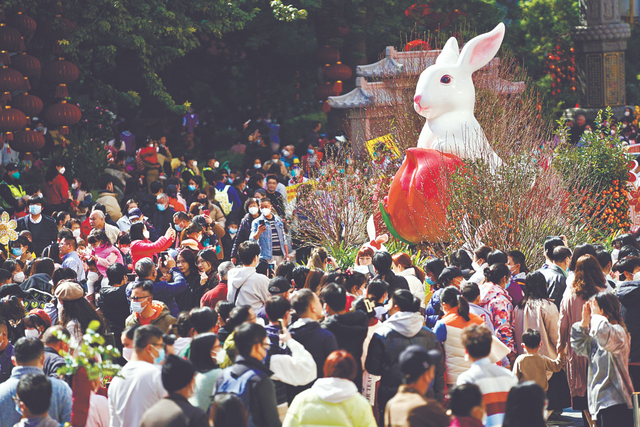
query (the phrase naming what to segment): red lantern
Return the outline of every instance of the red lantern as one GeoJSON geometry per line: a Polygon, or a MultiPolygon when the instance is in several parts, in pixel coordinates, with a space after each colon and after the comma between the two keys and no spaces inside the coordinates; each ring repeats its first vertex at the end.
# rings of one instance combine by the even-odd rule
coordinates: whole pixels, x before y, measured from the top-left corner
{"type": "Polygon", "coordinates": [[[33,35],[35,31],[37,26],[36,21],[32,17],[25,15],[22,11],[18,11],[17,14],[10,18],[9,21],[10,25],[19,31],[24,38],[29,39],[33,35]]]}
{"type": "Polygon", "coordinates": [[[17,70],[27,77],[34,77],[39,78],[42,72],[42,67],[40,61],[35,57],[22,52],[18,54],[13,56],[11,64],[12,68],[17,70]]]}
{"type": "Polygon", "coordinates": [[[338,80],[343,81],[347,80],[352,77],[352,72],[351,68],[345,65],[338,61],[338,62],[323,69],[324,76],[329,80],[334,81],[338,80]]]}
{"type": "Polygon", "coordinates": [[[26,124],[26,117],[24,113],[17,109],[13,109],[9,106],[5,106],[0,112],[0,133],[5,134],[5,138],[9,140],[13,138],[12,132],[15,132],[23,128],[26,124]]]}
{"type": "Polygon", "coordinates": [[[0,23],[0,61],[4,65],[9,65],[11,62],[9,55],[9,52],[16,52],[21,50],[22,44],[22,37],[19,31],[14,28],[6,26],[6,23],[0,23]]]}
{"type": "Polygon", "coordinates": [[[48,20],[43,24],[41,28],[44,35],[48,38],[54,40],[59,40],[67,38],[76,28],[75,24],[71,21],[58,15],[55,17],[48,20]]]}
{"type": "Polygon", "coordinates": [[[12,140],[9,143],[10,148],[18,152],[33,152],[38,151],[44,147],[45,143],[45,138],[40,132],[34,131],[27,128],[26,129],[15,133],[12,140]]]}
{"type": "Polygon", "coordinates": [[[65,135],[69,133],[68,127],[79,122],[82,114],[80,109],[75,105],[69,104],[64,99],[61,103],[50,106],[45,112],[45,120],[49,125],[60,128],[59,130],[61,135],[65,135]]]}
{"type": "Polygon", "coordinates": [[[3,66],[0,70],[0,92],[2,93],[0,96],[0,102],[5,102],[11,100],[11,92],[16,91],[24,90],[24,77],[19,71],[3,66]]]}
{"type": "Polygon", "coordinates": [[[336,93],[336,89],[334,83],[326,83],[318,86],[313,90],[313,95],[320,100],[326,100],[330,96],[335,96],[340,93],[336,93]]]}
{"type": "Polygon", "coordinates": [[[338,81],[333,84],[334,92],[337,96],[338,95],[343,92],[342,91],[343,86],[342,81],[338,81]]]}
{"type": "Polygon", "coordinates": [[[337,33],[338,37],[342,38],[347,36],[350,32],[350,27],[345,27],[339,26],[337,29],[337,33]]]}
{"type": "Polygon", "coordinates": [[[57,98],[63,98],[68,97],[68,91],[66,85],[73,82],[79,78],[79,68],[74,64],[61,58],[57,61],[53,61],[45,65],[43,69],[43,73],[46,79],[58,85],[54,96],[57,98]]]}
{"type": "Polygon", "coordinates": [[[340,60],[340,54],[338,49],[328,46],[324,46],[319,48],[315,51],[314,56],[315,61],[321,64],[334,63],[340,60]]]}
{"type": "Polygon", "coordinates": [[[431,50],[430,44],[425,41],[421,40],[414,40],[410,42],[408,42],[405,46],[405,51],[426,51],[431,50]]]}
{"type": "Polygon", "coordinates": [[[27,117],[27,124],[29,125],[31,122],[31,117],[35,116],[41,112],[43,108],[43,103],[41,99],[36,96],[27,94],[26,92],[17,96],[13,98],[12,104],[13,108],[22,111],[27,117]]]}

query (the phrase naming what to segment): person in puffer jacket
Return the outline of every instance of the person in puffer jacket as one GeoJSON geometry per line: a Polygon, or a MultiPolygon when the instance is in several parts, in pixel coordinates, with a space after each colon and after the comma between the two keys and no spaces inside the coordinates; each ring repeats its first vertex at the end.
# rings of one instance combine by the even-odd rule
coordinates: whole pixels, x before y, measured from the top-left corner
{"type": "Polygon", "coordinates": [[[469,312],[469,304],[461,295],[459,290],[453,286],[449,286],[443,290],[440,296],[441,305],[444,315],[442,319],[438,320],[434,329],[436,335],[443,346],[445,355],[446,375],[446,384],[450,390],[455,385],[458,376],[470,368],[472,363],[466,356],[466,351],[461,339],[463,329],[472,324],[484,325],[484,320],[480,317],[469,312]]]}
{"type": "MultiPolygon", "coordinates": [[[[376,330],[370,342],[365,363],[365,368],[368,373],[381,376],[378,394],[379,407],[383,416],[386,403],[394,396],[402,382],[402,376],[399,369],[399,354],[410,345],[419,345],[427,350],[441,350],[441,346],[436,336],[429,328],[425,327],[423,318],[419,311],[420,301],[407,290],[396,290],[392,296],[393,304],[389,312],[391,316],[376,330]]],[[[429,391],[427,397],[434,398],[441,402],[443,400],[445,387],[444,380],[445,365],[442,358],[436,366],[436,374],[433,387],[429,391]]]]}
{"type": "Polygon", "coordinates": [[[425,310],[426,326],[429,328],[433,328],[441,316],[440,304],[441,294],[444,288],[448,286],[454,286],[458,289],[464,279],[462,271],[456,267],[445,267],[438,278],[438,282],[443,286],[434,292],[425,310]]]}
{"type": "Polygon", "coordinates": [[[318,379],[310,389],[304,391],[295,397],[284,419],[283,427],[303,427],[319,425],[341,427],[368,427],[375,426],[376,422],[371,407],[366,399],[358,393],[356,386],[353,382],[357,372],[355,359],[345,350],[336,350],[329,355],[324,365],[324,378],[318,379]]]}

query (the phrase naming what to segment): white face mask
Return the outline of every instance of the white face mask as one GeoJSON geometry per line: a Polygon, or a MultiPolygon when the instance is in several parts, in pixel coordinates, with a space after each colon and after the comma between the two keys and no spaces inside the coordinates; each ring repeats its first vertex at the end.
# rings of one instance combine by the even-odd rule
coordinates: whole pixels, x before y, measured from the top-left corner
{"type": "Polygon", "coordinates": [[[148,230],[144,230],[143,233],[143,237],[144,235],[145,239],[148,239],[149,237],[149,232],[148,230]]]}
{"type": "Polygon", "coordinates": [[[271,209],[267,208],[264,208],[260,209],[260,212],[265,216],[269,216],[271,213],[271,209]]]}
{"type": "Polygon", "coordinates": [[[59,173],[62,174],[64,174],[66,170],[63,166],[62,168],[59,169],[59,173]]]}
{"type": "Polygon", "coordinates": [[[248,209],[250,214],[253,215],[257,215],[259,211],[259,208],[255,207],[251,207],[248,209]]]}
{"type": "Polygon", "coordinates": [[[198,162],[197,161],[193,161],[193,166],[196,167],[197,167],[198,162]]]}
{"type": "Polygon", "coordinates": [[[283,150],[282,153],[284,157],[289,157],[290,154],[288,150],[283,150]]]}
{"type": "Polygon", "coordinates": [[[218,365],[221,365],[224,361],[226,357],[227,354],[225,349],[223,348],[222,348],[216,353],[215,354],[215,360],[218,365]]]}
{"type": "Polygon", "coordinates": [[[633,276],[633,281],[640,281],[640,272],[639,272],[635,274],[633,276]]]}
{"type": "Polygon", "coordinates": [[[87,280],[93,282],[95,282],[99,280],[99,276],[98,273],[94,272],[90,271],[92,272],[88,272],[87,276],[87,280]]]}
{"type": "Polygon", "coordinates": [[[262,165],[258,163],[259,164],[254,164],[254,168],[257,169],[261,168],[262,165]]]}
{"type": "Polygon", "coordinates": [[[215,163],[214,161],[214,168],[219,168],[220,164],[217,160],[215,163]]]}
{"type": "Polygon", "coordinates": [[[15,283],[21,283],[25,280],[25,276],[24,272],[20,272],[13,275],[13,279],[15,283]]]}
{"type": "Polygon", "coordinates": [[[25,329],[24,333],[26,338],[39,338],[40,334],[38,330],[36,329],[25,329]]]}
{"type": "Polygon", "coordinates": [[[122,354],[124,359],[128,361],[131,359],[133,352],[133,348],[129,348],[125,347],[123,350],[122,354]]]}
{"type": "Polygon", "coordinates": [[[72,231],[74,237],[80,237],[81,233],[81,229],[79,228],[72,231]]]}
{"type": "Polygon", "coordinates": [[[142,312],[144,309],[143,305],[142,307],[142,302],[132,301],[130,307],[131,305],[131,310],[136,313],[142,313],[142,312]]]}
{"type": "Polygon", "coordinates": [[[73,183],[72,186],[72,188],[75,189],[73,190],[78,189],[78,185],[77,183],[73,183]]]}

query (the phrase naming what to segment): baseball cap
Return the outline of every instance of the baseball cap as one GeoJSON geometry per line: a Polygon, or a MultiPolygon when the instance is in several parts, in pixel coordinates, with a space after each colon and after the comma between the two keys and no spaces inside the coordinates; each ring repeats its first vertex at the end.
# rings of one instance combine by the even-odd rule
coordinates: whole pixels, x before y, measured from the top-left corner
{"type": "Polygon", "coordinates": [[[134,208],[130,210],[129,210],[128,214],[127,214],[129,218],[139,218],[143,216],[143,215],[142,211],[138,208],[134,208]]]}
{"type": "Polygon", "coordinates": [[[428,370],[432,366],[438,362],[441,356],[438,350],[428,350],[418,345],[411,345],[402,352],[399,357],[399,364],[400,370],[405,377],[414,378],[418,377],[428,370]]]}
{"type": "Polygon", "coordinates": [[[275,295],[279,294],[284,293],[290,290],[292,286],[291,285],[290,281],[283,277],[277,276],[271,279],[269,283],[268,290],[270,294],[275,295]]]}
{"type": "Polygon", "coordinates": [[[7,172],[10,171],[17,170],[18,168],[17,164],[15,163],[7,163],[4,167],[7,172]]]}

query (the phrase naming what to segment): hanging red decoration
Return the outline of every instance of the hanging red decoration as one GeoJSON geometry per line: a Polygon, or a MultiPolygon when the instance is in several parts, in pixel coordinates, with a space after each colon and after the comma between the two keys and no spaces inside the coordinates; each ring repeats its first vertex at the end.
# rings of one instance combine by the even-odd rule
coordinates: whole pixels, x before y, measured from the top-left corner
{"type": "Polygon", "coordinates": [[[11,64],[12,68],[17,70],[22,73],[25,77],[34,78],[39,78],[42,73],[42,67],[40,61],[35,57],[24,52],[22,52],[13,56],[11,64]]]}
{"type": "Polygon", "coordinates": [[[45,112],[45,121],[50,125],[54,127],[58,127],[61,135],[65,135],[69,133],[68,127],[77,123],[80,121],[82,114],[80,109],[75,105],[69,104],[64,99],[60,104],[55,104],[47,108],[45,112]]]}
{"type": "Polygon", "coordinates": [[[0,102],[5,102],[11,100],[11,92],[24,90],[24,76],[18,71],[4,66],[0,68],[0,102]]]}
{"type": "Polygon", "coordinates": [[[58,84],[54,96],[57,98],[65,98],[69,96],[66,85],[73,82],[79,78],[79,70],[76,65],[68,61],[63,60],[61,57],[58,61],[54,61],[49,63],[44,66],[43,71],[44,77],[51,82],[58,84]]]}
{"type": "Polygon", "coordinates": [[[331,109],[329,105],[328,101],[324,101],[322,104],[322,110],[324,113],[328,113],[330,110],[331,109]]]}
{"type": "Polygon", "coordinates": [[[317,63],[323,64],[334,63],[340,60],[340,55],[339,50],[330,46],[322,46],[317,49],[314,54],[314,58],[317,63]]]}
{"type": "Polygon", "coordinates": [[[410,42],[408,42],[405,46],[405,51],[426,51],[431,50],[430,44],[428,42],[421,40],[414,40],[410,42]]]}
{"type": "Polygon", "coordinates": [[[31,117],[35,116],[41,112],[43,108],[43,103],[41,99],[37,96],[31,95],[25,92],[24,94],[21,94],[13,98],[12,105],[13,108],[22,111],[26,115],[27,119],[27,125],[30,125],[31,121],[31,117]]]}
{"type": "Polygon", "coordinates": [[[46,21],[45,21],[41,27],[43,34],[48,38],[54,40],[59,40],[67,38],[76,28],[76,26],[73,22],[66,18],[59,16],[59,15],[46,21]]]}
{"type": "Polygon", "coordinates": [[[19,31],[24,38],[29,39],[34,33],[37,27],[36,21],[31,17],[24,14],[23,11],[18,11],[17,14],[12,16],[8,21],[11,26],[19,31]]]}
{"type": "Polygon", "coordinates": [[[9,145],[11,149],[20,152],[33,152],[41,150],[45,144],[45,137],[39,132],[27,128],[18,132],[13,135],[13,140],[10,140],[9,145]]]}
{"type": "Polygon", "coordinates": [[[426,16],[431,12],[429,5],[425,4],[414,4],[405,10],[405,14],[408,18],[413,19],[417,21],[426,16]]]}
{"type": "Polygon", "coordinates": [[[333,86],[335,95],[338,95],[342,93],[343,85],[342,81],[336,81],[333,86]]]}
{"type": "Polygon", "coordinates": [[[313,90],[313,94],[317,99],[322,100],[326,100],[330,96],[335,96],[340,94],[336,92],[335,84],[328,82],[318,86],[313,90]]]}
{"type": "Polygon", "coordinates": [[[345,81],[352,77],[352,71],[350,67],[338,61],[338,62],[323,69],[323,73],[326,78],[331,81],[338,81],[336,80],[345,81]]]}
{"type": "Polygon", "coordinates": [[[5,50],[11,52],[16,52],[20,50],[21,40],[22,35],[17,29],[8,26],[4,23],[0,23],[0,50],[5,50]]]}
{"type": "Polygon", "coordinates": [[[5,106],[0,112],[0,133],[4,134],[5,139],[10,140],[13,138],[12,133],[17,131],[25,127],[26,123],[26,118],[25,114],[21,110],[13,109],[9,106],[5,106]]]}

